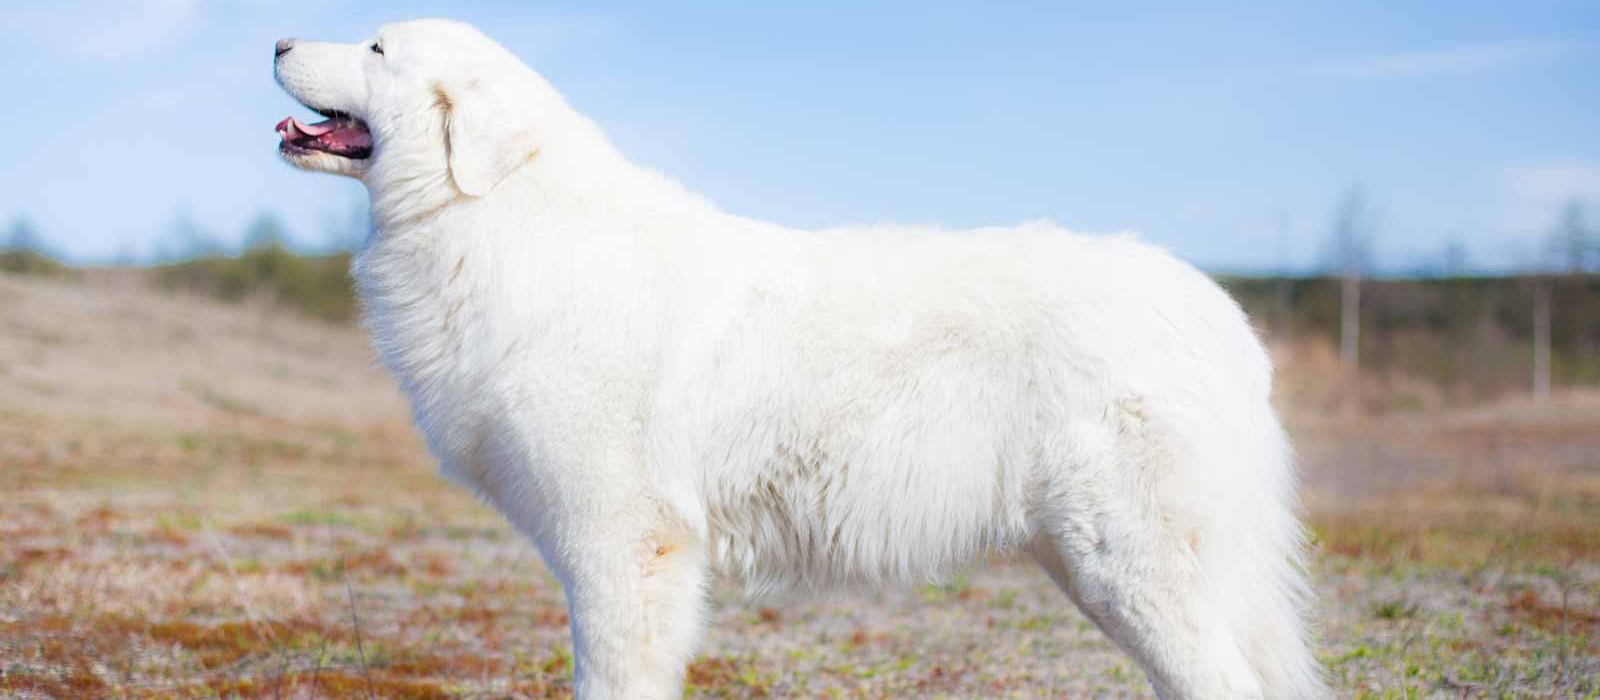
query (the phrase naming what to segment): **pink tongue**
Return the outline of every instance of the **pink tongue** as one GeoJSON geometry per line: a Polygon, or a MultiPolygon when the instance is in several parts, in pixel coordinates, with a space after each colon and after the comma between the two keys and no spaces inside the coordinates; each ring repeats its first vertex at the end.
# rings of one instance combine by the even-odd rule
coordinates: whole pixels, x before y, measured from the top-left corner
{"type": "Polygon", "coordinates": [[[277,124],[277,131],[293,136],[299,134],[313,137],[317,137],[334,130],[333,120],[311,125],[306,125],[291,117],[277,124]]]}
{"type": "Polygon", "coordinates": [[[307,125],[291,117],[282,121],[276,126],[276,130],[283,138],[293,141],[302,136],[311,138],[325,145],[349,148],[365,148],[371,146],[371,134],[347,120],[333,119],[316,124],[307,125]]]}

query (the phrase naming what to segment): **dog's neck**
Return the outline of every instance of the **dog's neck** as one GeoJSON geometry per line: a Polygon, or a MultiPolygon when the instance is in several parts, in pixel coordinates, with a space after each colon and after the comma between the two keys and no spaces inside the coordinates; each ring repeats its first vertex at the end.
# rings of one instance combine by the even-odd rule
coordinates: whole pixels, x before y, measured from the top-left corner
{"type": "Polygon", "coordinates": [[[445,163],[402,162],[377,166],[393,169],[364,178],[371,198],[371,212],[379,238],[427,227],[429,221],[450,211],[534,210],[557,217],[484,217],[496,221],[540,221],[543,228],[565,223],[578,223],[591,230],[636,221],[674,218],[688,214],[700,218],[722,215],[713,204],[656,171],[633,164],[613,146],[596,124],[567,107],[554,113],[539,130],[550,135],[527,153],[519,167],[482,198],[465,195],[455,184],[445,163]]]}
{"type": "Polygon", "coordinates": [[[672,225],[687,220],[704,225],[728,215],[659,173],[629,163],[604,138],[598,129],[584,119],[533,155],[485,197],[469,197],[455,188],[447,172],[399,181],[376,190],[369,179],[375,232],[352,266],[368,323],[383,361],[397,375],[425,416],[435,393],[449,386],[472,382],[486,360],[509,342],[507,338],[539,326],[546,300],[556,304],[570,282],[590,278],[586,271],[571,268],[575,258],[606,264],[606,260],[572,252],[608,238],[630,245],[641,242],[641,231],[666,236],[691,227],[672,225]],[[510,308],[500,303],[507,296],[520,300],[510,308]],[[494,290],[481,287],[492,282],[502,285],[494,290]],[[506,318],[507,307],[521,316],[506,318]]]}

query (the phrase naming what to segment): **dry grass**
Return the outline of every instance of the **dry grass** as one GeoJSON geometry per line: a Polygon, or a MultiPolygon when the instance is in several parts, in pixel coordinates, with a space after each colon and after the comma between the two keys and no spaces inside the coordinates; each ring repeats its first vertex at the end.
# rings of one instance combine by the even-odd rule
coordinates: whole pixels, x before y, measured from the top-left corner
{"type": "MultiPolygon", "coordinates": [[[[0,277],[0,696],[65,697],[570,697],[572,663],[561,591],[526,545],[470,496],[438,480],[391,383],[370,366],[364,339],[354,330],[142,291],[0,277]]],[[[1600,690],[1600,396],[1567,394],[1551,402],[1449,408],[1421,389],[1339,377],[1322,354],[1304,350],[1286,354],[1285,406],[1307,462],[1307,499],[1317,529],[1322,655],[1343,697],[1597,697],[1600,690]]],[[[742,601],[723,591],[703,656],[688,671],[691,697],[1149,697],[1140,673],[1028,565],[1000,561],[942,585],[803,600],[742,601]]]]}

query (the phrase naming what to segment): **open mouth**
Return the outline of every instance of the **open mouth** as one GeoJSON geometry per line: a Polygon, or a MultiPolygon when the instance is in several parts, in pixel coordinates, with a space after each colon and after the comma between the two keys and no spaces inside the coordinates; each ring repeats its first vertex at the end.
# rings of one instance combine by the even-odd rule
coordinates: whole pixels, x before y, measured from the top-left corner
{"type": "Polygon", "coordinates": [[[368,158],[372,151],[372,136],[366,125],[360,120],[344,113],[328,110],[317,110],[327,120],[308,125],[292,117],[287,118],[277,124],[276,129],[281,138],[280,149],[290,154],[305,154],[321,152],[356,160],[368,158]]]}

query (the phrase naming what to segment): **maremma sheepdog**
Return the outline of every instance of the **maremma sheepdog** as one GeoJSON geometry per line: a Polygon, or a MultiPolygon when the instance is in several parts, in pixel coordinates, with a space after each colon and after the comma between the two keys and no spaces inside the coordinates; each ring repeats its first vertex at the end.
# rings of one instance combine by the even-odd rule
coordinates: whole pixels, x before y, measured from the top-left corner
{"type": "Polygon", "coordinates": [[[1082,236],[1043,222],[959,232],[888,226],[802,231],[728,214],[665,176],[631,164],[539,75],[471,26],[425,19],[388,26],[357,45],[284,40],[276,45],[275,74],[284,90],[327,121],[279,123],[282,157],[299,168],[356,177],[368,188],[375,229],[352,269],[379,357],[398,379],[444,475],[476,491],[530,539],[563,585],[570,608],[579,698],[677,698],[704,622],[710,576],[727,576],[757,591],[922,582],[997,553],[1030,555],[1089,618],[1136,660],[1162,699],[1322,698],[1327,692],[1306,638],[1307,591],[1290,447],[1270,404],[1271,363],[1239,307],[1202,272],[1128,236],[1082,236]]]}

